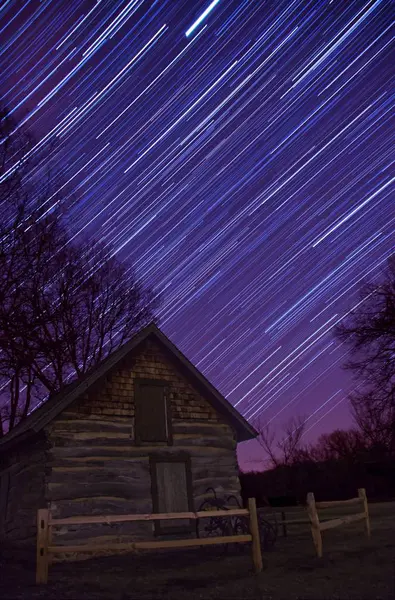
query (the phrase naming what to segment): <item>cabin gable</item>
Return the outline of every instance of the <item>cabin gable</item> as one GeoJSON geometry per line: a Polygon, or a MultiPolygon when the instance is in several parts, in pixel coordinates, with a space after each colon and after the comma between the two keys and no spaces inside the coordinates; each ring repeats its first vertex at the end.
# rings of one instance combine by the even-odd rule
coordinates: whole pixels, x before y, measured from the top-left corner
{"type": "MultiPolygon", "coordinates": [[[[210,402],[176,366],[156,341],[147,339],[107,376],[65,409],[45,428],[49,446],[49,460],[50,474],[47,479],[46,496],[49,505],[56,516],[62,517],[82,514],[135,513],[153,512],[160,507],[177,511],[181,505],[193,510],[198,509],[207,493],[207,488],[212,487],[221,495],[239,494],[240,490],[236,452],[236,432],[229,422],[213,408],[210,402]],[[149,400],[151,408],[161,406],[161,391],[168,410],[162,413],[167,422],[163,424],[153,421],[153,431],[158,431],[158,440],[139,429],[139,402],[143,404],[145,389],[159,389],[149,400]],[[165,489],[164,478],[169,482],[170,488],[176,480],[186,487],[175,494],[165,489]],[[167,427],[168,435],[164,436],[163,425],[167,427]]],[[[124,541],[171,533],[176,524],[126,523],[112,528],[110,533],[107,526],[91,526],[83,528],[85,539],[102,541],[110,535],[124,541]]],[[[78,543],[78,532],[70,532],[66,528],[56,533],[65,544],[72,539],[78,543]]]]}
{"type": "Polygon", "coordinates": [[[151,398],[144,395],[146,389],[152,387],[162,390],[168,408],[163,414],[167,422],[170,439],[152,439],[153,445],[182,445],[193,430],[193,425],[200,423],[202,427],[195,434],[217,437],[226,432],[233,441],[230,445],[234,449],[236,445],[236,433],[230,424],[172,363],[157,343],[147,339],[137,351],[127,358],[121,366],[95,385],[81,397],[77,399],[47,426],[46,430],[56,443],[61,444],[61,436],[70,442],[69,433],[74,432],[73,441],[77,443],[100,438],[98,434],[105,431],[107,440],[112,437],[138,445],[147,446],[149,442],[140,439],[139,433],[136,429],[139,405],[151,398]],[[124,428],[120,432],[120,424],[124,428]],[[111,436],[110,428],[114,429],[111,436]]]}

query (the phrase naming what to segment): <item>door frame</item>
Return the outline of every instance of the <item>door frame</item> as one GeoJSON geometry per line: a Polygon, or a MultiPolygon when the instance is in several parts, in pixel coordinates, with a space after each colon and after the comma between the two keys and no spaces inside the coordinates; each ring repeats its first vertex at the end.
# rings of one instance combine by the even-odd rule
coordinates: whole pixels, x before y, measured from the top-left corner
{"type": "MultiPolygon", "coordinates": [[[[156,465],[159,463],[184,463],[185,466],[188,508],[190,512],[194,512],[193,492],[191,462],[191,458],[188,453],[182,452],[180,453],[156,453],[149,456],[151,481],[151,494],[153,510],[154,513],[159,512],[158,484],[157,480],[156,465]]],[[[165,521],[154,521],[154,535],[168,535],[180,533],[188,533],[192,531],[194,527],[194,521],[190,519],[189,525],[171,526],[167,526],[165,521]]]]}

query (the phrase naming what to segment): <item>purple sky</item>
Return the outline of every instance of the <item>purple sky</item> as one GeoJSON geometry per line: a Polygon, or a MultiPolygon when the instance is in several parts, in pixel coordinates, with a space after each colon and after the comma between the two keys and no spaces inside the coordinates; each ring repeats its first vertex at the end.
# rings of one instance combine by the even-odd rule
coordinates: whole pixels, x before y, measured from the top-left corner
{"type": "MultiPolygon", "coordinates": [[[[54,162],[75,198],[68,218],[77,236],[93,237],[112,246],[118,257],[135,265],[137,275],[164,295],[160,324],[164,332],[252,423],[258,417],[279,426],[293,415],[308,416],[306,441],[325,431],[350,425],[346,398],[352,382],[341,369],[347,351],[332,338],[333,327],[358,301],[361,280],[378,276],[394,246],[393,143],[390,118],[393,69],[390,46],[394,4],[384,0],[239,1],[115,0],[111,2],[46,0],[42,2],[12,0],[0,5],[1,102],[35,132],[40,146],[56,142],[54,162]]],[[[240,450],[241,464],[249,469],[258,467],[255,441],[240,450]]]]}

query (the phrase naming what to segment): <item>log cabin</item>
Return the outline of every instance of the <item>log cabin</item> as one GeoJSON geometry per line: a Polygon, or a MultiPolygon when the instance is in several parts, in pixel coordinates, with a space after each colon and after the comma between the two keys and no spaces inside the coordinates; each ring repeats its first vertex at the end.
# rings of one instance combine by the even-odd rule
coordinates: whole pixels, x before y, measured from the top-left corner
{"type": "MultiPolygon", "coordinates": [[[[50,398],[0,440],[0,540],[12,546],[35,548],[37,508],[50,508],[54,518],[83,515],[194,511],[199,509],[210,487],[223,497],[240,494],[236,445],[256,436],[256,432],[240,414],[155,325],[150,324],[94,369],[50,398]]],[[[174,521],[127,523],[54,528],[55,544],[128,542],[155,536],[193,535],[192,522],[174,521]]]]}

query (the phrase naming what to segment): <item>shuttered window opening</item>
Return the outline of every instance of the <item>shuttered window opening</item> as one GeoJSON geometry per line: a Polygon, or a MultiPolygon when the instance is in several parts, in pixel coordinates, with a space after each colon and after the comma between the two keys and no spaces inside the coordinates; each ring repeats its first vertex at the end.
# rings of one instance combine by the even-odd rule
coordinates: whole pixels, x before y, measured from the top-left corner
{"type": "Polygon", "coordinates": [[[135,438],[137,443],[144,443],[154,442],[171,443],[171,419],[169,409],[169,405],[165,385],[161,382],[146,380],[135,380],[135,438]]]}
{"type": "MultiPolygon", "coordinates": [[[[178,458],[174,457],[157,457],[155,456],[151,458],[151,471],[152,491],[153,511],[161,513],[184,512],[193,511],[193,506],[190,463],[189,457],[178,458]]],[[[159,521],[155,522],[155,534],[170,534],[184,532],[190,532],[193,526],[192,521],[188,519],[159,521]]]]}

